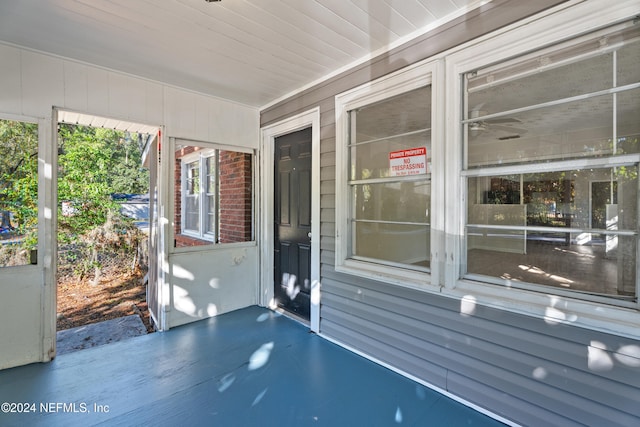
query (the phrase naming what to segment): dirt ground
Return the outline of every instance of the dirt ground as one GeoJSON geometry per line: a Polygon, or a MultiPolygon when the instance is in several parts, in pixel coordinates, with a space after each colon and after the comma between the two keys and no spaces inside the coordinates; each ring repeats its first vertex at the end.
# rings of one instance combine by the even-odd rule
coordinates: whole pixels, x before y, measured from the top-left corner
{"type": "Polygon", "coordinates": [[[146,289],[143,280],[144,273],[140,271],[115,274],[104,275],[98,285],[92,285],[89,277],[82,280],[75,278],[65,278],[58,280],[57,307],[57,329],[62,330],[135,314],[140,316],[149,333],[153,332],[146,300],[146,289]]]}

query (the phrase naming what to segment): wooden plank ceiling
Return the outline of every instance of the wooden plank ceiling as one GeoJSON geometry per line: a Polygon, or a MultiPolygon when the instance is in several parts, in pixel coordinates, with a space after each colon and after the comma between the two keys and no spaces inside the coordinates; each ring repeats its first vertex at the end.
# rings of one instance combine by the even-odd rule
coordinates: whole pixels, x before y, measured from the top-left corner
{"type": "Polygon", "coordinates": [[[427,31],[488,2],[477,0],[223,0],[216,2],[194,0],[0,0],[0,42],[61,56],[254,106],[261,107],[359,62],[427,31]]]}

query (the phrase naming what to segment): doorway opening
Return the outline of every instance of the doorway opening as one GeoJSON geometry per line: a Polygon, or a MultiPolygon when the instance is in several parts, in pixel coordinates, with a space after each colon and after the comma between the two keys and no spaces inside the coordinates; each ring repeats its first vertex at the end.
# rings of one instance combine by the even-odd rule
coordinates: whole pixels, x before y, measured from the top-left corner
{"type": "Polygon", "coordinates": [[[119,339],[154,331],[146,299],[146,283],[148,267],[148,251],[150,192],[149,170],[143,167],[142,160],[144,149],[158,134],[158,128],[74,113],[58,111],[57,198],[57,308],[58,354],[115,341],[119,339]],[[85,330],[87,325],[97,325],[84,338],[77,335],[78,330],[85,330]]]}

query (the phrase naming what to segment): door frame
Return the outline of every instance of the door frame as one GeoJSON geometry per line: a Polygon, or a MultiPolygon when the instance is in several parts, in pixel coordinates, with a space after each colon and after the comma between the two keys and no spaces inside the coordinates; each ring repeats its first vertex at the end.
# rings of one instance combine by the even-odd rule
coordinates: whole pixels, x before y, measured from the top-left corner
{"type": "Polygon", "coordinates": [[[311,205],[311,285],[310,330],[319,334],[320,312],[320,110],[318,106],[314,108],[265,127],[261,128],[260,172],[261,192],[259,231],[260,241],[260,282],[258,300],[260,305],[276,309],[273,286],[274,264],[274,233],[273,229],[274,217],[274,158],[275,138],[310,127],[312,128],[311,205]]]}
{"type": "Polygon", "coordinates": [[[31,264],[7,267],[0,267],[0,316],[0,341],[11,344],[0,347],[0,370],[36,362],[47,362],[55,358],[56,346],[56,290],[55,277],[56,249],[54,241],[57,210],[55,196],[56,192],[57,126],[55,109],[50,117],[40,117],[0,113],[0,119],[34,124],[38,125],[38,137],[37,198],[38,202],[37,227],[37,264],[31,264]]]}

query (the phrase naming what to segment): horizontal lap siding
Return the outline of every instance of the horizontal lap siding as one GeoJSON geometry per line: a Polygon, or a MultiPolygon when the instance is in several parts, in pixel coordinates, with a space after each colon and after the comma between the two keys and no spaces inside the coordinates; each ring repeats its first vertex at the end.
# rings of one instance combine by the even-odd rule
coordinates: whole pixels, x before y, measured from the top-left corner
{"type": "Polygon", "coordinates": [[[459,311],[454,300],[368,281],[340,278],[341,274],[324,270],[323,275],[323,315],[332,321],[324,322],[322,332],[353,347],[353,327],[362,335],[359,340],[365,342],[358,349],[406,372],[509,418],[518,412],[535,412],[534,407],[541,407],[550,413],[536,415],[545,419],[545,424],[569,424],[570,419],[598,425],[620,424],[627,425],[640,414],[638,405],[637,370],[621,364],[602,375],[594,374],[587,366],[588,346],[591,340],[608,340],[608,336],[564,325],[547,325],[543,320],[479,307],[475,316],[463,316],[459,311]],[[489,394],[475,391],[487,387],[497,391],[489,394]],[[447,371],[446,380],[439,372],[440,368],[447,371]],[[323,330],[326,323],[330,332],[323,330]],[[506,401],[503,395],[511,396],[506,401]],[[415,359],[422,359],[421,365],[415,359]]]}
{"type": "Polygon", "coordinates": [[[461,314],[459,301],[434,294],[395,286],[335,272],[335,212],[336,200],[335,177],[335,95],[498,28],[560,2],[551,0],[546,1],[506,0],[492,3],[392,51],[307,90],[297,96],[261,111],[261,125],[266,126],[319,105],[321,113],[320,145],[321,259],[322,300],[320,329],[322,334],[407,373],[508,418],[527,425],[635,425],[640,419],[639,391],[640,369],[616,362],[610,370],[599,372],[589,368],[590,344],[600,341],[608,349],[603,356],[617,362],[621,357],[613,351],[634,342],[622,338],[564,325],[547,325],[543,320],[479,306],[471,317],[461,314]]]}

